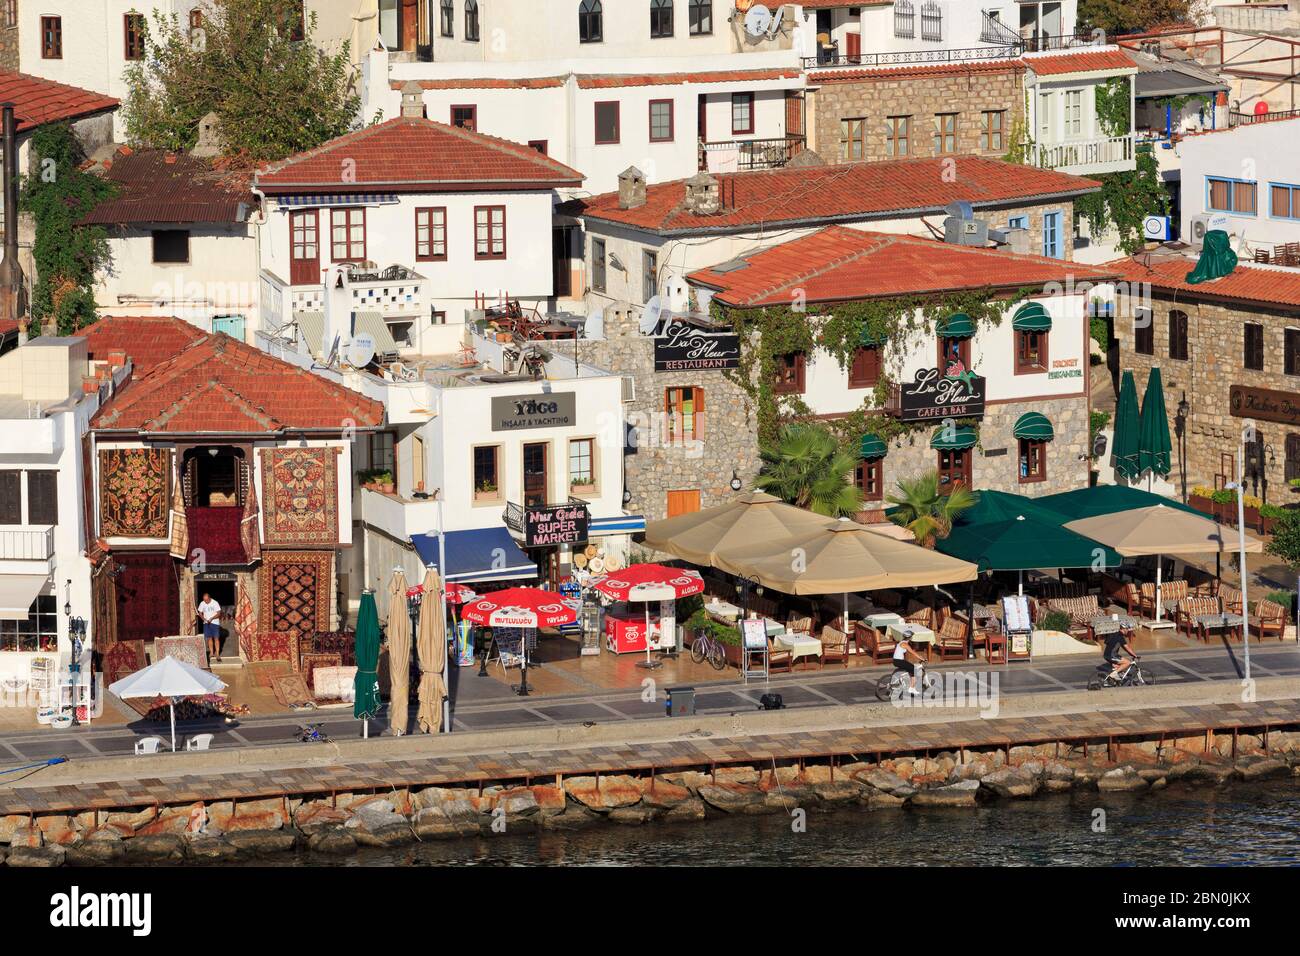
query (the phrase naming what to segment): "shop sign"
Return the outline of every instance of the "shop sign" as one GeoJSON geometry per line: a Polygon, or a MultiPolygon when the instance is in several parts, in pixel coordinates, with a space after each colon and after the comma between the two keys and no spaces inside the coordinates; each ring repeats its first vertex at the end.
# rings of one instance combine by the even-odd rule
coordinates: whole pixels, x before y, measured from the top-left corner
{"type": "MultiPolygon", "coordinates": [[[[985,379],[969,371],[959,370],[957,374],[946,374],[938,368],[929,368],[916,371],[913,382],[902,384],[899,393],[899,419],[903,421],[926,421],[953,418],[982,417],[985,410],[985,379]]],[[[954,365],[948,372],[952,372],[958,367],[954,365]]]]}
{"type": "Polygon", "coordinates": [[[1237,417],[1257,419],[1294,426],[1300,426],[1300,394],[1290,392],[1236,385],[1230,387],[1229,402],[1230,414],[1237,417]]]}
{"type": "Polygon", "coordinates": [[[1071,378],[1083,378],[1083,373],[1079,358],[1053,360],[1052,369],[1048,374],[1048,380],[1071,378]]]}
{"type": "Polygon", "coordinates": [[[705,333],[681,324],[672,327],[667,334],[654,340],[654,368],[655,372],[674,371],[735,369],[739,367],[740,357],[739,335],[729,333],[705,333]]]}
{"type": "Polygon", "coordinates": [[[514,431],[540,428],[571,427],[576,424],[576,408],[575,393],[547,393],[517,396],[495,396],[491,402],[491,431],[514,431]]]}
{"type": "Polygon", "coordinates": [[[533,506],[525,507],[524,526],[524,546],[528,548],[578,544],[588,541],[589,512],[586,505],[576,504],[533,506]]]}

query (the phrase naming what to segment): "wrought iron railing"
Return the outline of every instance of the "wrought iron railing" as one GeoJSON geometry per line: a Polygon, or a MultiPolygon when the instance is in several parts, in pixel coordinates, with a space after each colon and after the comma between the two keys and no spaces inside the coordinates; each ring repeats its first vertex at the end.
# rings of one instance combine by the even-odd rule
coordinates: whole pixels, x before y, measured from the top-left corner
{"type": "Polygon", "coordinates": [[[1260,114],[1231,111],[1229,115],[1230,125],[1245,125],[1257,123],[1290,119],[1300,116],[1300,109],[1272,111],[1260,114]]]}
{"type": "Polygon", "coordinates": [[[981,30],[980,41],[986,43],[1008,45],[1018,45],[1021,38],[1016,32],[986,11],[981,12],[981,30]]]}
{"type": "Polygon", "coordinates": [[[503,520],[507,528],[511,531],[521,535],[525,533],[525,516],[526,508],[550,509],[579,506],[590,506],[590,501],[570,495],[565,501],[528,505],[516,502],[507,502],[506,509],[503,513],[503,520]]]}
{"type": "Polygon", "coordinates": [[[1097,30],[1089,33],[1079,33],[1064,35],[1038,35],[1020,36],[1018,44],[1019,53],[1025,53],[1059,51],[1085,47],[1106,45],[1109,41],[1104,31],[1097,30]]]}
{"type": "Polygon", "coordinates": [[[810,69],[829,66],[852,66],[869,67],[940,64],[1004,59],[1016,56],[1018,51],[1010,47],[975,47],[869,53],[844,54],[821,60],[817,57],[804,58],[804,67],[810,69]]]}
{"type": "Polygon", "coordinates": [[[792,134],[782,137],[761,139],[703,142],[699,144],[700,169],[708,169],[707,153],[719,153],[735,150],[737,154],[737,169],[746,170],[778,168],[785,165],[796,155],[804,149],[805,138],[801,135],[792,134]]]}

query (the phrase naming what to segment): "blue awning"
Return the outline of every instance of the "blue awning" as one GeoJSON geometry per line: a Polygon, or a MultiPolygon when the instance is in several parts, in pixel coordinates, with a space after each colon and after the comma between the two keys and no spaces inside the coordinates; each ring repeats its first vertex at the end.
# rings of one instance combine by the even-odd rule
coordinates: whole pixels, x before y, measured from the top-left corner
{"type": "Polygon", "coordinates": [[[644,515],[620,515],[615,517],[603,518],[592,517],[589,521],[588,530],[588,536],[605,536],[617,534],[631,534],[645,531],[646,521],[644,515]]]}
{"type": "Polygon", "coordinates": [[[281,195],[273,197],[280,207],[323,207],[392,204],[399,202],[397,194],[379,193],[356,193],[354,194],[305,194],[281,195]]]}
{"type": "MultiPolygon", "coordinates": [[[[505,526],[484,529],[453,531],[445,533],[445,549],[448,567],[447,581],[466,583],[531,578],[537,577],[537,567],[523,552],[505,526]]],[[[438,567],[438,536],[434,534],[416,534],[411,537],[412,542],[424,565],[438,567]]]]}

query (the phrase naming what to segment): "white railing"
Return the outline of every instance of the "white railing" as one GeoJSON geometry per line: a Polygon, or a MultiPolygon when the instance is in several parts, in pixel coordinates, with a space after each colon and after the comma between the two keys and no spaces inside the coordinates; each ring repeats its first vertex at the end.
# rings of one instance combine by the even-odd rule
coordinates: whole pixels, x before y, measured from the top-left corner
{"type": "Polygon", "coordinates": [[[1125,170],[1134,168],[1134,135],[1130,133],[1120,136],[1064,143],[1034,144],[1034,164],[1042,168],[1052,169],[1070,173],[1101,173],[1125,170]]]}
{"type": "Polygon", "coordinates": [[[48,561],[54,554],[54,526],[25,526],[5,525],[0,527],[0,560],[31,561],[48,561]]]}
{"type": "MultiPolygon", "coordinates": [[[[427,279],[403,267],[389,267],[388,269],[352,274],[349,284],[352,295],[352,309],[358,312],[378,312],[386,318],[422,318],[428,315],[427,279]]],[[[325,288],[323,284],[294,285],[288,295],[291,312],[324,312],[325,288]]]]}
{"type": "Polygon", "coordinates": [[[437,527],[437,504],[434,498],[420,499],[405,499],[395,495],[389,495],[363,488],[361,492],[361,518],[365,524],[378,529],[398,540],[405,541],[413,534],[430,532],[437,527]]]}

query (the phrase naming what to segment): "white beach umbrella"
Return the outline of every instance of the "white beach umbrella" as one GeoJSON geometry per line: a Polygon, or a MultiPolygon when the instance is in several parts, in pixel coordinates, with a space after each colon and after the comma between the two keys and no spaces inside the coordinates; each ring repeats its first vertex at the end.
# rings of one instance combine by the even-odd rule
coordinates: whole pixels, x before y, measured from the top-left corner
{"type": "Polygon", "coordinates": [[[214,675],[195,666],[172,657],[165,658],[110,685],[108,690],[122,699],[167,697],[169,702],[171,725],[172,751],[176,750],[174,699],[178,697],[207,695],[224,689],[227,685],[214,675]]]}

